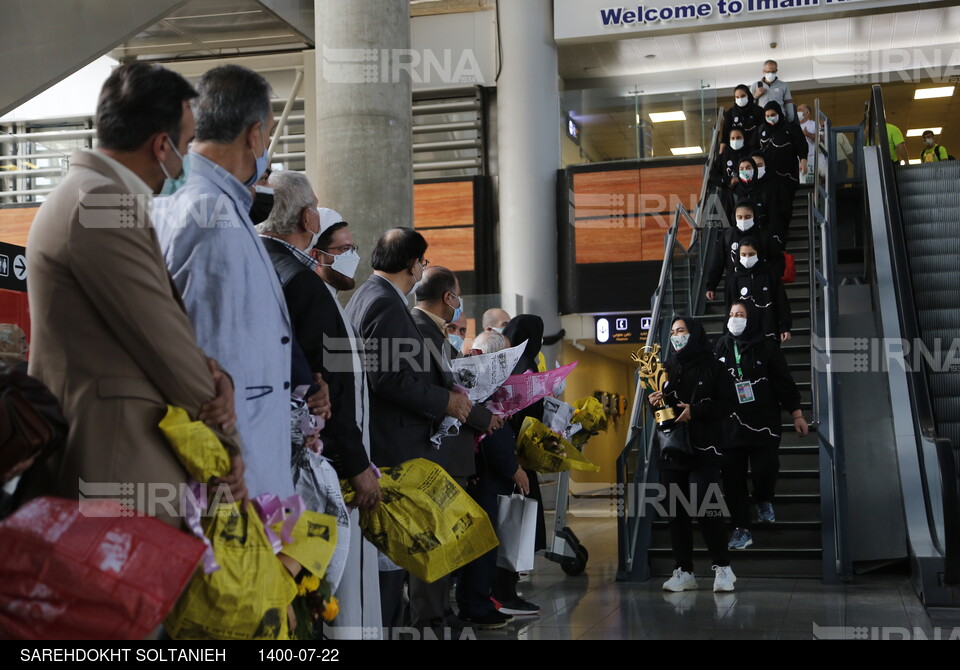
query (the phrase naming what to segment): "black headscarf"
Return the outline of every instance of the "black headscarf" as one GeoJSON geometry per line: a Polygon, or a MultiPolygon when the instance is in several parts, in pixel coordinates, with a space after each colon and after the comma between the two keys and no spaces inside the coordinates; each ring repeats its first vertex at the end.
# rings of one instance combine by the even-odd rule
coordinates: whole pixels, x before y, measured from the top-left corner
{"type": "Polygon", "coordinates": [[[786,121],[781,105],[775,101],[769,101],[764,107],[764,125],[772,129],[780,129],[785,125],[786,121]],[[772,125],[767,122],[765,112],[771,110],[776,111],[778,115],[778,122],[772,125]]]}
{"type": "Polygon", "coordinates": [[[544,324],[542,319],[535,315],[523,314],[513,318],[504,329],[503,333],[509,340],[512,346],[516,346],[526,341],[526,347],[512,373],[513,374],[521,374],[529,370],[537,371],[537,363],[543,340],[544,324]]]}
{"type": "Polygon", "coordinates": [[[686,345],[678,351],[674,350],[672,343],[667,345],[668,349],[665,364],[668,376],[675,375],[676,370],[712,357],[712,351],[708,337],[704,328],[700,323],[691,317],[682,315],[672,317],[671,323],[671,331],[673,323],[680,321],[684,322],[689,333],[690,337],[686,345]]]}
{"type": "Polygon", "coordinates": [[[733,302],[730,307],[736,304],[741,305],[747,313],[747,324],[743,333],[738,337],[733,336],[724,324],[724,338],[732,341],[737,341],[742,347],[746,344],[752,344],[763,340],[765,336],[762,331],[762,326],[754,304],[749,300],[738,299],[733,302]]]}
{"type": "Polygon", "coordinates": [[[734,98],[737,91],[741,91],[745,92],[748,99],[748,104],[743,107],[747,108],[756,104],[755,98],[747,85],[741,84],[736,86],[734,90],[734,98]]]}
{"type": "Polygon", "coordinates": [[[756,164],[752,157],[748,156],[744,156],[739,160],[737,168],[737,175],[739,176],[740,169],[740,165],[744,162],[748,162],[751,166],[754,171],[754,175],[749,184],[753,184],[758,178],[758,169],[756,164]]]}

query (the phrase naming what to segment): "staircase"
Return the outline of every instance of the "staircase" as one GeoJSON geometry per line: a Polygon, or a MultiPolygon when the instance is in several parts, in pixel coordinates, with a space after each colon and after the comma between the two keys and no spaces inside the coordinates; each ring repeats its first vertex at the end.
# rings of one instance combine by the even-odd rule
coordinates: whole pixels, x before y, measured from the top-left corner
{"type": "MultiPolygon", "coordinates": [[[[960,209],[960,161],[947,161],[895,169],[905,234],[917,317],[924,344],[928,352],[942,351],[936,361],[941,364],[950,357],[951,346],[960,338],[960,209]]],[[[929,368],[929,389],[938,435],[949,438],[955,446],[960,442],[960,371],[941,366],[936,369],[929,368]]],[[[923,359],[919,356],[911,355],[910,362],[923,359]]]]}
{"type": "MultiPolygon", "coordinates": [[[[777,521],[771,524],[754,524],[752,530],[754,544],[748,549],[731,553],[731,563],[738,576],[788,576],[821,577],[822,569],[819,464],[819,454],[816,436],[811,434],[802,439],[797,436],[788,415],[783,413],[783,437],[780,450],[781,469],[774,504],[777,521]]],[[[810,355],[808,212],[807,201],[808,187],[802,187],[796,195],[786,251],[795,255],[797,281],[785,287],[793,319],[792,339],[782,347],[792,375],[799,388],[805,417],[810,421],[811,401],[810,355]]],[[[654,522],[649,554],[652,574],[669,575],[674,568],[667,521],[660,519],[654,522]]],[[[698,318],[712,339],[722,333],[727,318],[721,290],[717,292],[721,298],[708,303],[705,314],[698,318]]],[[[701,536],[696,527],[694,533],[695,558],[698,568],[710,559],[701,536]]]]}

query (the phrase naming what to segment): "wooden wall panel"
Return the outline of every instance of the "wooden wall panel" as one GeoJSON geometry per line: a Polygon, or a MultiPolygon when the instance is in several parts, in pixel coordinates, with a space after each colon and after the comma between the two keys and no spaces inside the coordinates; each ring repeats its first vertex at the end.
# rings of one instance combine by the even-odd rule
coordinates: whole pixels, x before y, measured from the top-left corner
{"type": "Polygon", "coordinates": [[[445,267],[455,272],[475,271],[474,238],[474,228],[430,229],[418,230],[424,237],[429,245],[425,255],[431,266],[440,266],[445,267]]]}
{"type": "Polygon", "coordinates": [[[35,207],[24,207],[0,208],[0,242],[5,242],[22,246],[26,246],[28,234],[39,205],[35,207]]]}
{"type": "Polygon", "coordinates": [[[414,227],[417,229],[456,226],[474,226],[474,205],[473,182],[469,181],[414,184],[414,227]]]}
{"type": "MultiPolygon", "coordinates": [[[[576,263],[607,263],[661,260],[663,255],[663,238],[672,222],[676,206],[679,202],[689,209],[695,204],[702,184],[703,166],[686,165],[673,167],[663,167],[597,172],[575,173],[573,177],[576,254],[576,263]]],[[[682,231],[681,240],[688,245],[691,232],[682,231]]]]}

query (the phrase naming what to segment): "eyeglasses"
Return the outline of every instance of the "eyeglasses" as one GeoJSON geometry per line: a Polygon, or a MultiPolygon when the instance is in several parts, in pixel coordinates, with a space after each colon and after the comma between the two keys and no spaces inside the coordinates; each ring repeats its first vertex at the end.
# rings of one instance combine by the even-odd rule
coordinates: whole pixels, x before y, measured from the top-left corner
{"type": "Polygon", "coordinates": [[[351,251],[358,252],[359,250],[359,246],[355,244],[353,245],[344,245],[339,247],[331,248],[329,247],[323,250],[333,255],[337,255],[347,253],[351,251]]]}

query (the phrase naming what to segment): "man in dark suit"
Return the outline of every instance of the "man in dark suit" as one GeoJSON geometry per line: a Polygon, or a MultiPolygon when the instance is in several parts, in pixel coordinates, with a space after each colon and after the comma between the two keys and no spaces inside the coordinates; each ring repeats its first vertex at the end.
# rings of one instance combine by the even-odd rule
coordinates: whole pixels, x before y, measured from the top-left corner
{"type": "MultiPolygon", "coordinates": [[[[370,434],[371,438],[371,460],[379,466],[394,466],[414,458],[426,458],[438,462],[439,453],[429,440],[446,414],[466,422],[472,406],[468,398],[449,389],[441,370],[426,363],[430,354],[407,306],[407,297],[422,279],[429,261],[424,257],[428,242],[411,228],[394,228],[378,237],[370,262],[375,273],[354,293],[346,309],[348,317],[367,344],[365,365],[371,394],[370,434]]],[[[398,569],[380,572],[382,614],[385,627],[402,625],[402,586],[404,573],[398,569]]]]}
{"type": "MultiPolygon", "coordinates": [[[[428,363],[439,371],[450,388],[455,381],[448,358],[459,354],[450,347],[447,337],[447,326],[462,316],[463,304],[459,283],[455,274],[445,267],[430,267],[424,274],[424,279],[416,291],[417,303],[411,313],[431,353],[428,363]]],[[[474,440],[478,432],[491,433],[502,426],[503,421],[479,403],[473,406],[467,419],[457,435],[443,438],[440,447],[443,468],[464,488],[476,471],[474,440]]],[[[461,603],[460,618],[482,629],[503,627],[512,617],[498,613],[489,597],[482,592],[485,573],[479,571],[474,563],[464,567],[459,576],[458,599],[461,603]],[[468,604],[460,596],[461,592],[475,595],[468,604]]],[[[420,617],[434,619],[451,614],[447,598],[450,579],[444,578],[421,589],[411,584],[411,611],[430,613],[420,617]]],[[[486,586],[488,591],[493,574],[490,570],[486,586]]]]}

